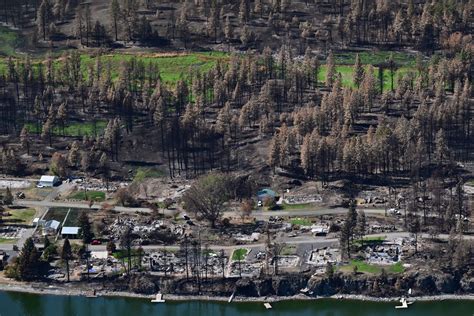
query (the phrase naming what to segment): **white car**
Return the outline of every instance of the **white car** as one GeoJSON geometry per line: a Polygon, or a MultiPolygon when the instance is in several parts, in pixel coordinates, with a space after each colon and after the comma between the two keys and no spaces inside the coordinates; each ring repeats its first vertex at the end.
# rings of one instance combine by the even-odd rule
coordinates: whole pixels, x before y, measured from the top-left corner
{"type": "Polygon", "coordinates": [[[259,206],[257,207],[262,207],[263,205],[262,201],[258,201],[257,205],[259,206]]]}

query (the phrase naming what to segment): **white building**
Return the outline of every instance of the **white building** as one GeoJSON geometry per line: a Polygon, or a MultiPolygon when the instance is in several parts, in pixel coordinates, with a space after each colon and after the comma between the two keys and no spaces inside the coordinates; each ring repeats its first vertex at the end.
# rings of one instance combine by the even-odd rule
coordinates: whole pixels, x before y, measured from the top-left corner
{"type": "Polygon", "coordinates": [[[50,176],[44,175],[42,176],[41,176],[40,180],[38,183],[37,187],[53,187],[59,183],[60,181],[58,177],[56,176],[50,176]]]}
{"type": "Polygon", "coordinates": [[[79,227],[66,227],[66,226],[62,228],[61,233],[62,238],[66,238],[67,237],[70,239],[77,239],[79,234],[79,227]]]}
{"type": "Polygon", "coordinates": [[[46,234],[51,235],[55,235],[58,231],[60,224],[60,222],[55,220],[47,220],[49,221],[45,221],[43,225],[43,234],[46,235],[46,234]]]}

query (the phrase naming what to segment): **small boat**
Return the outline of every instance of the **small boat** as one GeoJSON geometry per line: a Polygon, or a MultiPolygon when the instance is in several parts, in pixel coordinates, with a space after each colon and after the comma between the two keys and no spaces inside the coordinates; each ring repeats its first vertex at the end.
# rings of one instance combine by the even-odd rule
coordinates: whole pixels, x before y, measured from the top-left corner
{"type": "Polygon", "coordinates": [[[165,299],[164,301],[163,296],[161,293],[160,293],[156,294],[156,295],[155,299],[152,299],[151,302],[154,303],[165,303],[165,299]]]}
{"type": "Polygon", "coordinates": [[[228,303],[231,303],[233,301],[235,294],[235,290],[230,297],[229,296],[228,303]]]}
{"type": "Polygon", "coordinates": [[[272,307],[270,303],[264,303],[264,307],[267,309],[272,309],[272,307]]]}

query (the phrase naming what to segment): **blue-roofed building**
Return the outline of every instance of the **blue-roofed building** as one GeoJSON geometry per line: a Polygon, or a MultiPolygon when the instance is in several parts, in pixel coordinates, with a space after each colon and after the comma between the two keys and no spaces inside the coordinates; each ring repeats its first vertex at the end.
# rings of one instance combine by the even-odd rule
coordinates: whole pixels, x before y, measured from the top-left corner
{"type": "Polygon", "coordinates": [[[262,202],[266,200],[267,199],[271,199],[276,200],[277,198],[277,193],[274,191],[268,188],[266,188],[257,192],[257,199],[262,202]]]}

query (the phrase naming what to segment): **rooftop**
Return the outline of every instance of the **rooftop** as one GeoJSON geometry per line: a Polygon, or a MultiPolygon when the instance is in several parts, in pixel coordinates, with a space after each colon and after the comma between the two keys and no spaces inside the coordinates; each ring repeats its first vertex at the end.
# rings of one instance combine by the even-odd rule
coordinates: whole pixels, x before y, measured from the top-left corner
{"type": "Polygon", "coordinates": [[[277,196],[276,192],[268,188],[264,188],[266,189],[263,189],[257,192],[257,196],[270,196],[275,197],[277,196]]]}
{"type": "Polygon", "coordinates": [[[50,221],[46,221],[44,225],[45,228],[51,228],[57,230],[59,228],[60,222],[59,222],[55,220],[48,220],[50,221]]]}
{"type": "Polygon", "coordinates": [[[42,177],[41,175],[40,182],[53,182],[57,181],[57,177],[55,176],[43,175],[42,177]]]}
{"type": "Polygon", "coordinates": [[[78,235],[79,231],[79,227],[63,227],[61,233],[63,235],[78,235]]]}

